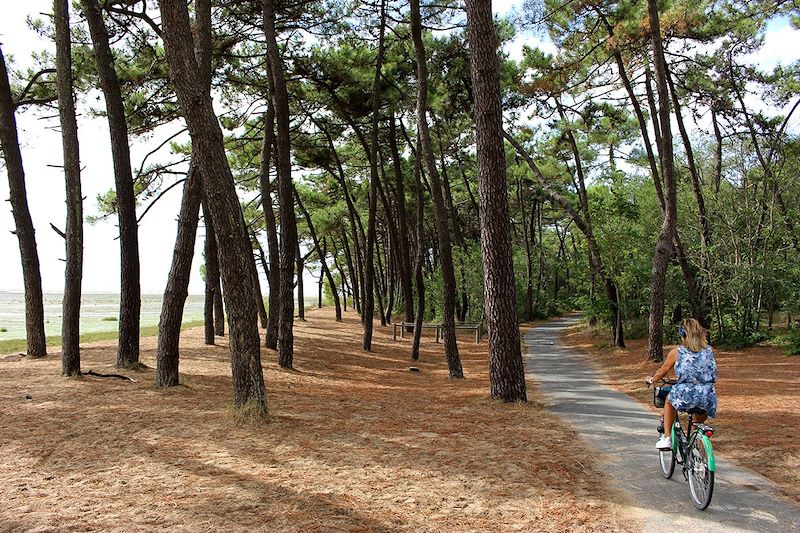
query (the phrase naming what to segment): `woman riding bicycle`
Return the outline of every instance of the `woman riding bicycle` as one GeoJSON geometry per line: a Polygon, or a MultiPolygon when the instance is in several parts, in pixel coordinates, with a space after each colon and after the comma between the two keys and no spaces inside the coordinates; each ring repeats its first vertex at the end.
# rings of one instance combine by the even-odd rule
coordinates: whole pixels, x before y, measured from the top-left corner
{"type": "Polygon", "coordinates": [[[655,445],[659,449],[671,449],[671,429],[676,419],[677,411],[685,411],[692,408],[705,409],[706,415],[695,415],[694,422],[700,423],[705,421],[707,417],[715,417],[717,405],[717,396],[714,384],[716,380],[717,367],[711,346],[707,343],[707,330],[695,319],[682,320],[679,330],[681,345],[670,350],[663,364],[654,375],[647,379],[648,384],[661,379],[674,367],[678,380],[671,388],[664,406],[664,433],[655,445]]]}

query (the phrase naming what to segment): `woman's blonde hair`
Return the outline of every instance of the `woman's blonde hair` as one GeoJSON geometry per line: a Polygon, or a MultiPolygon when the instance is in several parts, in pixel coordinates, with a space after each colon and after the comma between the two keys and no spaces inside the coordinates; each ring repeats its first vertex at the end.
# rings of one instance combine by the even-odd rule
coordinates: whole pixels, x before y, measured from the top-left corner
{"type": "Polygon", "coordinates": [[[707,337],[708,330],[703,327],[697,320],[693,318],[682,320],[681,325],[685,333],[681,340],[682,344],[694,352],[698,352],[708,346],[707,337]]]}

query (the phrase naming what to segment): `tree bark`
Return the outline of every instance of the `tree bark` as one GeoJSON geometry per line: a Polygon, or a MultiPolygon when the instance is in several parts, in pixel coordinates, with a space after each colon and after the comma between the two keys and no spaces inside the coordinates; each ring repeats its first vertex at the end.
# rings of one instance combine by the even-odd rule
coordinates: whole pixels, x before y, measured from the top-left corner
{"type": "Polygon", "coordinates": [[[209,226],[210,221],[210,217],[205,208],[203,210],[203,218],[206,222],[206,237],[204,243],[205,269],[205,278],[204,321],[204,343],[207,345],[215,345],[215,325],[214,320],[216,287],[211,281],[209,272],[212,262],[208,260],[208,257],[216,254],[216,246],[214,240],[208,236],[213,236],[213,226],[209,226]]]}
{"type": "Polygon", "coordinates": [[[484,267],[485,305],[488,328],[490,389],[492,397],[508,402],[527,401],[525,377],[520,343],[509,219],[509,210],[506,177],[505,153],[503,147],[498,48],[490,0],[467,0],[467,26],[471,76],[473,85],[476,146],[478,165],[482,262],[484,267]]]}
{"type": "Polygon", "coordinates": [[[252,266],[250,275],[252,280],[253,290],[255,297],[255,303],[257,310],[260,325],[262,329],[266,329],[268,326],[268,316],[264,301],[257,269],[256,258],[254,253],[252,241],[248,235],[247,240],[247,244],[250,248],[250,253],[252,266]]]}
{"type": "MultiPolygon", "coordinates": [[[[156,386],[161,387],[175,386],[179,384],[179,345],[184,306],[187,297],[193,259],[202,193],[202,178],[195,164],[191,163],[184,186],[179,217],[177,234],[171,267],[163,299],[162,310],[160,315],[157,348],[156,386]]],[[[206,329],[206,344],[214,344],[213,327],[211,329],[211,342],[208,342],[208,323],[206,329]]]]}
{"type": "Polygon", "coordinates": [[[66,237],[66,260],[62,318],[62,374],[68,376],[80,375],[80,316],[83,252],[83,222],[79,146],[73,87],[69,12],[69,2],[65,0],[54,0],[54,11],[58,105],[63,147],[67,213],[65,233],[66,237]]]}
{"type": "Polygon", "coordinates": [[[225,322],[221,296],[220,283],[219,255],[213,220],[205,198],[201,193],[203,208],[203,215],[206,231],[204,246],[206,281],[205,291],[206,295],[206,305],[211,307],[205,311],[206,344],[214,344],[214,335],[223,336],[225,322]]]}
{"type": "Polygon", "coordinates": [[[305,318],[304,315],[305,305],[304,284],[303,275],[304,263],[298,240],[295,249],[296,253],[295,257],[297,274],[297,279],[296,286],[298,302],[298,319],[304,322],[305,318]]]}
{"type": "Polygon", "coordinates": [[[435,214],[443,279],[443,317],[442,325],[447,362],[451,378],[464,378],[455,335],[455,309],[456,285],[447,212],[432,147],[427,118],[428,76],[427,58],[422,37],[422,27],[419,0],[411,0],[411,28],[417,66],[417,117],[422,156],[431,184],[432,194],[435,206],[435,214]]]}
{"type": "Polygon", "coordinates": [[[411,253],[408,236],[408,227],[405,196],[405,185],[397,140],[395,117],[393,111],[390,116],[389,141],[392,157],[395,181],[393,190],[395,197],[395,209],[397,213],[399,230],[398,241],[399,251],[398,256],[398,267],[405,310],[405,322],[412,322],[414,317],[413,286],[411,275],[411,253]]]}
{"type": "Polygon", "coordinates": [[[247,414],[261,418],[267,415],[256,308],[253,304],[254,297],[248,271],[248,262],[253,263],[244,245],[246,234],[232,174],[227,160],[221,128],[214,112],[211,96],[202,80],[194,53],[187,6],[183,0],[159,0],[167,62],[179,105],[187,124],[199,168],[203,178],[203,188],[214,223],[217,243],[227,253],[219,255],[225,300],[229,317],[231,361],[235,407],[244,409],[247,414]]]}
{"type": "Polygon", "coordinates": [[[121,89],[115,68],[115,63],[109,43],[109,36],[97,0],[81,0],[84,15],[89,27],[100,84],[104,95],[111,142],[111,152],[114,170],[120,246],[121,278],[118,350],[116,363],[118,367],[135,367],[139,365],[139,331],[141,302],[140,285],[140,270],[138,244],[138,223],[136,215],[136,203],[130,155],[127,123],[121,89]]]}
{"type": "MultiPolygon", "coordinates": [[[[278,47],[275,26],[274,0],[262,0],[263,24],[266,37],[268,61],[274,91],[272,96],[276,114],[277,134],[276,166],[277,170],[281,228],[280,257],[280,308],[278,332],[278,363],[283,368],[293,368],[293,337],[294,303],[293,293],[295,257],[297,253],[298,240],[294,208],[291,169],[291,148],[289,103],[283,63],[278,47]]],[[[302,272],[298,272],[298,276],[302,278],[302,272]]],[[[300,300],[299,305],[305,305],[300,300]]]]}
{"type": "Polygon", "coordinates": [[[413,337],[411,359],[415,361],[419,360],[419,352],[425,308],[425,290],[423,270],[425,259],[424,214],[424,207],[425,201],[423,187],[421,181],[421,161],[419,157],[416,157],[414,167],[414,191],[416,195],[416,234],[417,244],[415,266],[415,278],[416,292],[417,296],[414,333],[413,337]]]}
{"type": "Polygon", "coordinates": [[[0,48],[0,147],[3,153],[9,182],[10,203],[15,225],[14,232],[18,239],[25,292],[26,354],[32,357],[44,357],[46,353],[46,342],[41,275],[34,228],[28,205],[23,162],[20,150],[14,107],[5,60],[0,48]]]}
{"type": "Polygon", "coordinates": [[[533,267],[532,248],[529,235],[525,204],[523,198],[521,179],[517,178],[516,182],[517,188],[517,200],[521,218],[522,234],[526,257],[526,286],[525,309],[525,320],[531,321],[533,318],[534,299],[533,294],[533,267]]]}
{"type": "Polygon", "coordinates": [[[375,283],[375,266],[374,249],[376,237],[377,200],[378,192],[378,132],[380,103],[380,85],[384,51],[385,22],[386,18],[385,8],[387,4],[382,0],[380,6],[380,17],[379,38],[375,71],[372,88],[372,120],[371,145],[368,152],[370,167],[370,183],[365,262],[365,281],[363,315],[363,331],[362,348],[366,351],[371,351],[373,328],[374,305],[375,283]]]}
{"type": "Polygon", "coordinates": [[[670,105],[666,79],[666,67],[661,36],[657,0],[648,0],[648,6],[654,62],[654,73],[658,98],[658,120],[661,131],[661,141],[659,147],[664,187],[664,199],[665,203],[664,218],[654,254],[652,276],[648,342],[650,359],[654,361],[663,361],[663,319],[665,303],[665,277],[676,232],[677,217],[676,194],[672,137],[670,119],[670,105]]]}
{"type": "Polygon", "coordinates": [[[268,321],[265,336],[265,347],[272,349],[277,349],[278,335],[278,326],[280,311],[280,254],[278,234],[276,219],[273,208],[272,189],[269,174],[271,155],[274,142],[274,106],[271,101],[271,96],[267,96],[268,106],[265,118],[265,129],[261,155],[260,185],[267,237],[270,269],[269,274],[268,321]]]}

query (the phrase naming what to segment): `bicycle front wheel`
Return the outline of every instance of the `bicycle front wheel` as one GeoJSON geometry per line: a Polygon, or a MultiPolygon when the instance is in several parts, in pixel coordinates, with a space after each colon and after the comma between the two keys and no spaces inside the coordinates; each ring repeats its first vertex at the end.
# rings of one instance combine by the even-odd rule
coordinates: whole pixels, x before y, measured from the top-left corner
{"type": "Polygon", "coordinates": [[[687,456],[688,483],[693,504],[699,510],[705,510],[709,505],[712,497],[714,485],[714,472],[711,463],[713,456],[713,451],[709,440],[698,435],[694,440],[687,456]]]}
{"type": "Polygon", "coordinates": [[[659,458],[660,466],[662,474],[666,479],[670,479],[673,474],[675,468],[676,462],[676,458],[672,450],[668,449],[669,450],[659,450],[659,458]]]}

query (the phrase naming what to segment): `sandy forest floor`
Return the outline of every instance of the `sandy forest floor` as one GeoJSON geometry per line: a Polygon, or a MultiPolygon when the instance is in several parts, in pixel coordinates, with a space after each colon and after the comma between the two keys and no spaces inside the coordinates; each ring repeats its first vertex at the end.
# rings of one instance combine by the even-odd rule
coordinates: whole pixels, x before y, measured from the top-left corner
{"type": "MultiPolygon", "coordinates": [[[[466,334],[460,344],[466,380],[448,380],[440,345],[425,337],[419,375],[408,372],[409,339],[393,343],[389,328],[377,328],[372,354],[360,351],[360,326],[356,314],[348,313],[343,324],[335,323],[329,310],[309,312],[307,322],[296,325],[295,371],[278,370],[273,352],[262,351],[272,422],[264,427],[235,427],[232,414],[230,370],[226,338],[215,348],[202,345],[202,328],[183,332],[180,388],[156,390],[154,383],[155,338],[142,339],[142,361],[152,368],[131,374],[138,383],[87,377],[77,380],[61,378],[58,352],[38,361],[14,355],[0,357],[0,531],[209,531],[213,530],[310,531],[596,531],[637,529],[616,503],[594,458],[571,430],[541,408],[532,389],[528,405],[509,405],[489,400],[485,341],[476,347],[466,334]]],[[[83,371],[114,372],[115,341],[86,345],[82,351],[83,371]]]]}
{"type": "MultiPolygon", "coordinates": [[[[718,367],[718,407],[717,418],[708,422],[717,429],[713,439],[716,452],[763,475],[778,484],[788,499],[796,502],[800,501],[800,443],[797,435],[800,424],[798,405],[800,398],[800,356],[788,357],[778,347],[759,346],[740,350],[714,349],[718,367]]],[[[577,327],[564,338],[567,344],[586,351],[604,368],[607,383],[650,406],[654,412],[661,411],[652,406],[652,391],[645,388],[642,382],[658,368],[658,364],[647,362],[647,339],[628,340],[626,349],[609,348],[607,338],[594,336],[577,327]]]]}

